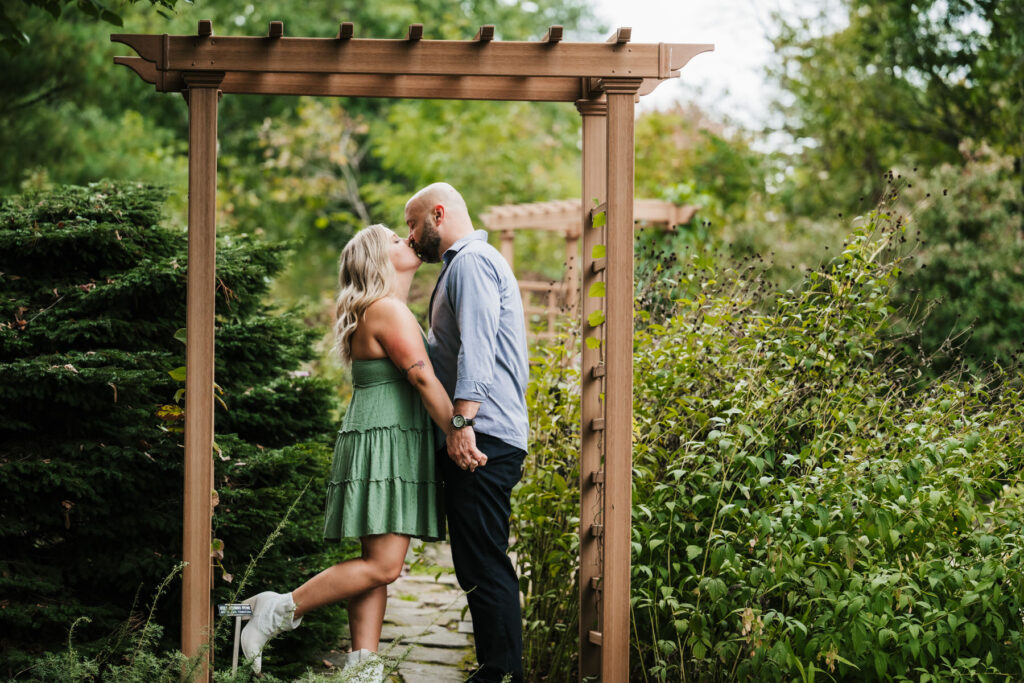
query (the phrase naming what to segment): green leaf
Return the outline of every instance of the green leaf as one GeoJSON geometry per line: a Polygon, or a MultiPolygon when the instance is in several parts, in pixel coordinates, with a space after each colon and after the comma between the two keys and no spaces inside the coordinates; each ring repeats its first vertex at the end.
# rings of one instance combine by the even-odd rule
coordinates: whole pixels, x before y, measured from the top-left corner
{"type": "Polygon", "coordinates": [[[181,366],[168,372],[171,378],[179,382],[184,382],[186,379],[186,366],[181,366]]]}
{"type": "Polygon", "coordinates": [[[851,631],[852,641],[855,653],[859,654],[865,650],[867,645],[867,639],[866,632],[862,624],[858,621],[853,624],[851,631]]]}
{"type": "Polygon", "coordinates": [[[602,280],[597,282],[593,283],[588,291],[588,296],[593,297],[604,297],[606,294],[606,285],[602,280]]]}
{"type": "Polygon", "coordinates": [[[703,553],[703,549],[698,546],[694,545],[688,545],[686,549],[687,556],[689,560],[692,560],[703,553]]]}
{"type": "Polygon", "coordinates": [[[714,578],[706,581],[706,589],[709,596],[713,601],[717,601],[726,595],[727,589],[725,582],[719,578],[714,578]]]}
{"type": "Polygon", "coordinates": [[[600,259],[606,257],[606,245],[602,244],[596,244],[592,249],[592,253],[591,255],[593,259],[600,259]]]}
{"type": "Polygon", "coordinates": [[[102,9],[100,15],[103,20],[111,24],[115,25],[119,27],[123,26],[123,22],[122,18],[118,15],[106,9],[102,9]]]}
{"type": "Polygon", "coordinates": [[[605,226],[607,219],[606,212],[600,212],[593,215],[593,223],[592,227],[599,228],[605,226]]]}
{"type": "Polygon", "coordinates": [[[968,645],[978,636],[979,632],[979,628],[973,623],[967,623],[965,628],[966,634],[966,642],[968,645]]]}
{"type": "Polygon", "coordinates": [[[600,348],[601,344],[600,340],[595,337],[587,337],[585,340],[587,347],[591,349],[596,349],[600,348]]]}
{"type": "Polygon", "coordinates": [[[874,656],[874,664],[877,675],[882,679],[885,679],[885,675],[888,667],[888,656],[883,652],[879,650],[876,650],[874,656]]]}
{"type": "Polygon", "coordinates": [[[597,327],[605,322],[605,314],[603,310],[597,310],[590,313],[588,317],[588,324],[592,327],[597,327]]]}
{"type": "Polygon", "coordinates": [[[186,344],[187,340],[186,328],[183,327],[176,330],[173,336],[173,338],[179,341],[183,344],[186,344]]]}

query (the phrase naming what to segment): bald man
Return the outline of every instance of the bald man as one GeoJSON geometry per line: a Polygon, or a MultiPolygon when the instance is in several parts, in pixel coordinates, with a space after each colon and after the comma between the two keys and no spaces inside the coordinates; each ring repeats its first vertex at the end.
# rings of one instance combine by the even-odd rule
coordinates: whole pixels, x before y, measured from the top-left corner
{"type": "Polygon", "coordinates": [[[525,394],[529,375],[523,310],[518,285],[510,267],[498,251],[488,244],[486,230],[475,231],[463,197],[451,185],[437,182],[417,192],[405,206],[410,244],[424,262],[444,262],[431,299],[428,350],[434,369],[453,402],[455,415],[440,454],[445,486],[445,503],[451,547],[457,579],[468,597],[479,667],[468,680],[498,682],[510,673],[513,682],[522,682],[522,628],[518,579],[508,553],[511,490],[521,478],[529,431],[525,394]]]}

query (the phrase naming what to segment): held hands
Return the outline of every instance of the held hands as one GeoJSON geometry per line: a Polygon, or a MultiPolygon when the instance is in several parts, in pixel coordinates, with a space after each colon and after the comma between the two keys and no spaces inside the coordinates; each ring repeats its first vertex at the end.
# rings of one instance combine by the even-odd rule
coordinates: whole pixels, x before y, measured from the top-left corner
{"type": "Polygon", "coordinates": [[[472,472],[479,466],[485,465],[488,457],[476,447],[475,433],[472,427],[467,426],[460,429],[450,429],[446,438],[446,443],[449,456],[461,469],[472,472]]]}

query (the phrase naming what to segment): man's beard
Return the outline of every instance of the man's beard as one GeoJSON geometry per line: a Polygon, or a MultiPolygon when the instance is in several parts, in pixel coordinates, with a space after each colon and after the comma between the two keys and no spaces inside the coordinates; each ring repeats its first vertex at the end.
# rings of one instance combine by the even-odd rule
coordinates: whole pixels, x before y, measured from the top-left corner
{"type": "Polygon", "coordinates": [[[427,263],[436,263],[441,261],[440,246],[441,238],[436,228],[436,224],[431,216],[427,215],[424,219],[424,223],[421,232],[421,240],[412,240],[411,245],[418,257],[423,261],[427,263]]]}

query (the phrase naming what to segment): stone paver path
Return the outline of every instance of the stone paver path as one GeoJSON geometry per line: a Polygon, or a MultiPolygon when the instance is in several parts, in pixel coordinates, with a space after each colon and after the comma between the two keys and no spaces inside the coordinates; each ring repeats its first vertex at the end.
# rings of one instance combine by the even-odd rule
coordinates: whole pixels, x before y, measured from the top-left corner
{"type": "MultiPolygon", "coordinates": [[[[461,683],[475,664],[471,623],[464,594],[457,584],[453,571],[449,546],[444,543],[431,543],[422,548],[429,564],[444,570],[436,579],[431,575],[406,571],[389,587],[387,608],[379,651],[401,661],[389,680],[393,683],[461,683]]],[[[344,649],[333,651],[326,659],[335,665],[342,665],[347,643],[341,643],[344,649]]],[[[409,562],[414,558],[410,549],[409,562]]]]}

